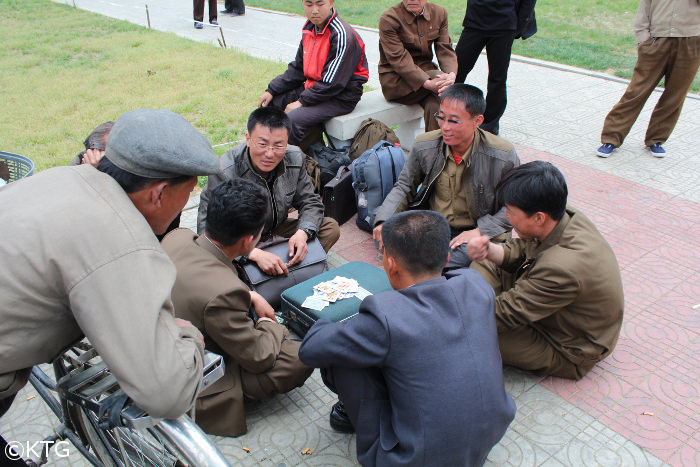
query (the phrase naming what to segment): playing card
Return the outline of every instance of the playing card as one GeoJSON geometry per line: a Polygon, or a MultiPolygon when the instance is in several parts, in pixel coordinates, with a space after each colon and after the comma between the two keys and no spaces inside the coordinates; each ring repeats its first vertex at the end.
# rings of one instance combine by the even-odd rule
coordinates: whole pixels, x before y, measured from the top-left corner
{"type": "Polygon", "coordinates": [[[327,306],[328,306],[328,302],[321,299],[316,296],[308,296],[302,304],[302,307],[308,308],[313,310],[320,311],[327,306]]]}

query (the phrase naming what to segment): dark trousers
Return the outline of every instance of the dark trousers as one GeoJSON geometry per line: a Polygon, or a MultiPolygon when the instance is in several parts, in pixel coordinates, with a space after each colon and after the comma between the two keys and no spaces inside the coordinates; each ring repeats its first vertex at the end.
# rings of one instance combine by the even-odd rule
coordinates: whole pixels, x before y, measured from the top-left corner
{"type": "Polygon", "coordinates": [[[645,137],[645,145],[650,146],[656,143],[665,143],[673,130],[678,119],[687,93],[698,70],[700,63],[700,36],[671,38],[667,37],[646,40],[638,49],[638,58],[630,84],[620,100],[607,115],[601,135],[601,142],[614,144],[617,148],[621,145],[655,87],[659,84],[661,78],[665,77],[665,88],[654,109],[650,119],[645,137]]]}
{"type": "MultiPolygon", "coordinates": [[[[5,466],[22,466],[26,467],[26,465],[21,459],[18,452],[10,453],[9,450],[8,444],[4,437],[0,436],[0,465],[5,466]],[[18,454],[17,457],[13,454],[18,454]]],[[[0,417],[8,411],[15,397],[14,393],[12,396],[0,399],[0,417]]]]}
{"type": "Polygon", "coordinates": [[[458,58],[458,70],[455,83],[463,83],[475,65],[482,50],[486,48],[488,63],[488,79],[486,101],[486,109],[484,115],[484,121],[481,128],[494,134],[499,134],[499,121],[505,110],[507,103],[506,83],[514,35],[513,31],[503,31],[496,33],[471,29],[464,29],[461,35],[455,50],[458,58]]]}
{"type": "MultiPolygon", "coordinates": [[[[193,0],[193,16],[195,21],[199,22],[203,22],[204,4],[205,0],[193,0]]],[[[217,20],[218,10],[217,0],[208,0],[208,14],[209,22],[217,20]]]]}
{"type": "MultiPolygon", "coordinates": [[[[324,123],[328,120],[334,117],[347,114],[353,111],[357,103],[352,101],[344,101],[340,99],[333,99],[311,106],[303,106],[288,113],[289,118],[292,122],[292,131],[289,137],[289,143],[295,145],[299,146],[308,130],[324,123]]],[[[303,85],[298,88],[276,96],[275,95],[270,105],[279,109],[284,110],[288,104],[297,101],[300,95],[305,90],[303,85]]]]}
{"type": "MultiPolygon", "coordinates": [[[[356,440],[358,453],[376,452],[379,448],[380,436],[380,421],[383,411],[390,411],[391,407],[385,382],[381,371],[377,368],[335,368],[324,368],[320,370],[323,381],[330,390],[338,395],[339,401],[343,403],[346,412],[356,430],[357,435],[356,440]]],[[[385,415],[385,420],[390,418],[390,413],[385,415]]]]}
{"type": "Polygon", "coordinates": [[[245,13],[245,9],[244,0],[225,0],[225,8],[227,11],[242,15],[245,13]]]}

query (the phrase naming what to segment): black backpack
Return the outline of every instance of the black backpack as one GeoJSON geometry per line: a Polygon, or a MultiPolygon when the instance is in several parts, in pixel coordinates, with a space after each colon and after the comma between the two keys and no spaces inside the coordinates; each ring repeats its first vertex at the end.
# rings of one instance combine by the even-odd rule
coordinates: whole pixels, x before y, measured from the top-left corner
{"type": "Polygon", "coordinates": [[[347,149],[343,150],[334,149],[318,142],[311,145],[308,149],[308,155],[312,157],[316,162],[320,170],[320,177],[321,187],[325,186],[326,183],[335,177],[340,167],[351,164],[347,149]]]}

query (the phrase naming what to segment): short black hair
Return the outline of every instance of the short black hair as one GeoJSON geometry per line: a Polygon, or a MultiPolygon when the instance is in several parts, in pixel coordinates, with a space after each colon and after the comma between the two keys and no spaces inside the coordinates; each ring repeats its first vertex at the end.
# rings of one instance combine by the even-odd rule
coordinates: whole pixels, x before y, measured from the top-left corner
{"type": "Polygon", "coordinates": [[[88,136],[83,143],[86,149],[96,149],[101,151],[105,150],[107,138],[115,122],[109,121],[101,124],[94,129],[88,136]]]}
{"type": "Polygon", "coordinates": [[[174,186],[191,180],[194,177],[190,175],[184,175],[172,178],[149,178],[136,175],[126,171],[116,166],[104,155],[98,163],[97,170],[111,176],[122,188],[127,193],[134,193],[143,189],[151,185],[165,181],[174,186]]]}
{"type": "Polygon", "coordinates": [[[565,212],[567,202],[568,190],[564,176],[553,164],[543,161],[533,161],[511,169],[500,182],[496,189],[499,202],[502,205],[507,204],[521,209],[526,215],[531,216],[537,212],[544,212],[557,221],[561,219],[565,212]]]}
{"type": "Polygon", "coordinates": [[[267,195],[254,183],[248,180],[237,178],[220,183],[213,189],[209,200],[205,225],[205,230],[211,238],[225,246],[231,246],[242,237],[249,234],[256,235],[260,232],[264,224],[268,208],[267,195]]]}
{"type": "Polygon", "coordinates": [[[424,210],[415,210],[395,214],[382,224],[382,237],[385,253],[394,258],[412,275],[416,276],[426,274],[439,274],[444,267],[447,260],[449,251],[450,233],[449,225],[445,218],[437,212],[424,210]]]}
{"type": "Polygon", "coordinates": [[[261,107],[254,110],[250,115],[247,122],[247,130],[248,134],[251,134],[256,125],[259,124],[270,129],[277,129],[286,128],[288,135],[292,133],[292,125],[291,121],[285,112],[277,108],[269,106],[261,107]]]}
{"type": "Polygon", "coordinates": [[[483,92],[477,87],[470,85],[457,83],[450,86],[443,91],[440,97],[440,103],[442,103],[446,100],[456,100],[464,103],[467,111],[472,117],[485,114],[486,103],[483,92]]]}

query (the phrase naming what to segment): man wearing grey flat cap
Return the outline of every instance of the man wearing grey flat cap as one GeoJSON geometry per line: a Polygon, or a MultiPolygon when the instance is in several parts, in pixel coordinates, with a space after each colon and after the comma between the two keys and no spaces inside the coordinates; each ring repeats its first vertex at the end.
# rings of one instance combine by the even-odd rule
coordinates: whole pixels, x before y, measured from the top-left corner
{"type": "Polygon", "coordinates": [[[0,189],[0,283],[2,287],[0,316],[0,415],[8,409],[15,395],[25,383],[32,365],[51,361],[68,346],[86,336],[115,375],[123,391],[154,418],[174,418],[188,410],[196,398],[202,370],[202,334],[187,321],[174,319],[171,292],[177,271],[153,234],[162,233],[184,206],[200,175],[216,174],[220,163],[207,139],[180,116],[166,110],[140,109],[123,114],[113,126],[103,158],[96,168],[88,164],[51,168],[0,189]]]}

